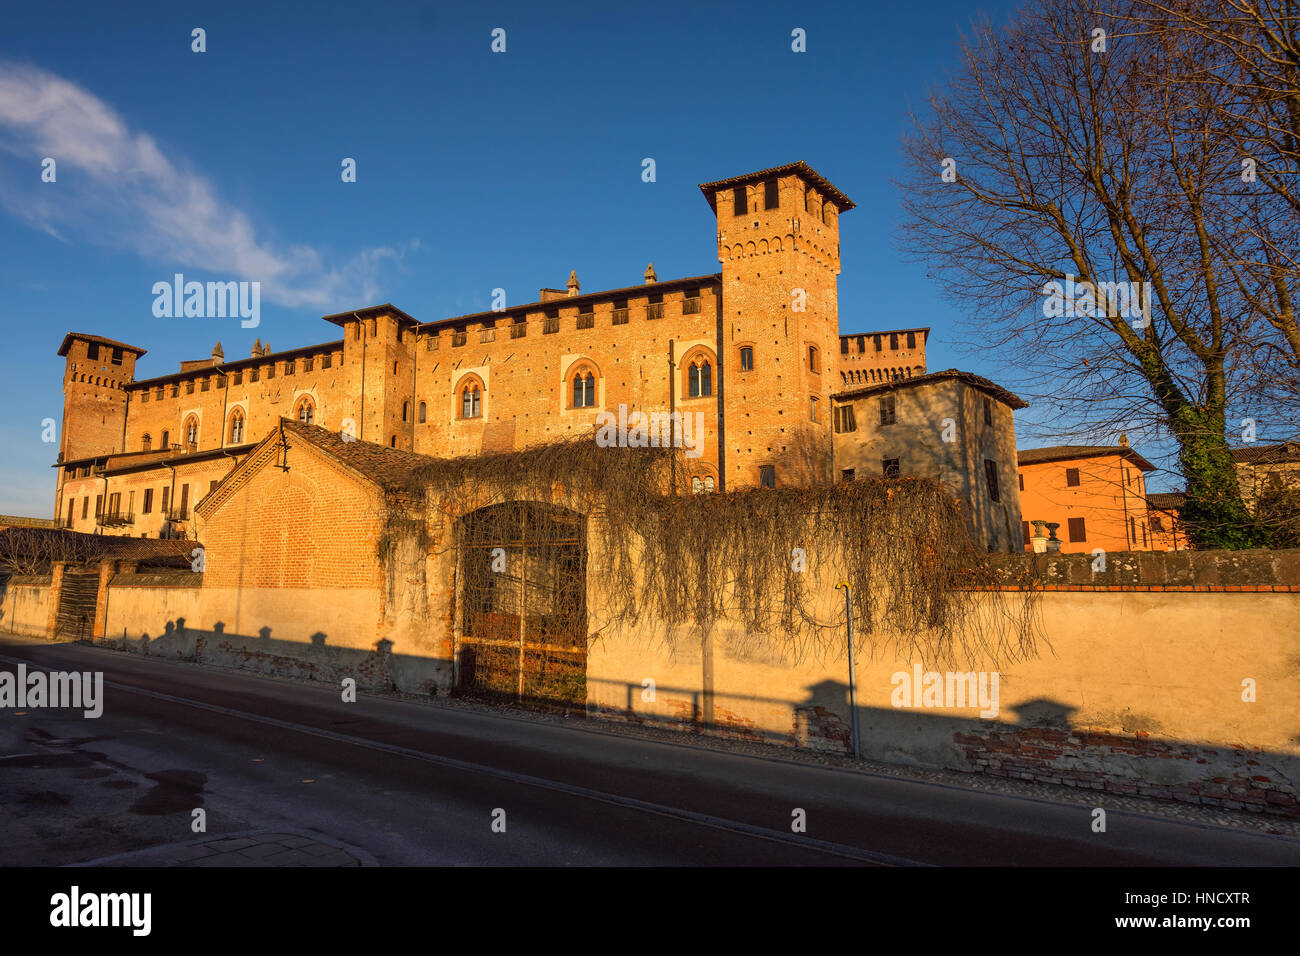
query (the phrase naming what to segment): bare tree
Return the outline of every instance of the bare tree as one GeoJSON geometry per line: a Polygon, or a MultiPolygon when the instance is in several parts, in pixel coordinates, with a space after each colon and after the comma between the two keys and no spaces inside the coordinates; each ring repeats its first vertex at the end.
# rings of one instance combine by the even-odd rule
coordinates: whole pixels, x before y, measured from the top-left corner
{"type": "Polygon", "coordinates": [[[77,533],[68,531],[14,526],[0,531],[0,578],[28,574],[49,574],[53,562],[65,562],[73,564],[87,564],[96,562],[107,553],[110,545],[103,536],[77,533]]]}
{"type": "Polygon", "coordinates": [[[1264,403],[1297,409],[1300,398],[1300,331],[1293,296],[1300,243],[1300,33],[1300,0],[1140,0],[1129,24],[1135,36],[1161,36],[1196,53],[1178,60],[1180,72],[1151,79],[1193,91],[1197,108],[1233,148],[1242,171],[1233,210],[1248,227],[1238,247],[1221,249],[1233,267],[1231,278],[1277,334],[1260,337],[1248,366],[1264,403]],[[1254,302],[1251,294],[1256,276],[1269,276],[1258,292],[1268,303],[1254,302]]]}
{"type": "Polygon", "coordinates": [[[1172,436],[1189,498],[1183,517],[1197,546],[1244,547],[1267,540],[1242,502],[1228,445],[1228,411],[1259,400],[1249,368],[1287,320],[1297,276],[1292,259],[1268,264],[1265,248],[1293,250],[1271,208],[1242,193],[1240,148],[1218,120],[1228,88],[1170,83],[1167,78],[1188,74],[1205,51],[1182,30],[1133,28],[1141,13],[1141,0],[1117,0],[1101,13],[1090,0],[1032,0],[1005,30],[983,20],[963,43],[961,66],[903,142],[909,168],[904,183],[904,248],[927,261],[948,292],[965,305],[985,344],[1026,371],[1023,391],[1082,422],[1094,440],[1122,429],[1152,438],[1172,436]]]}

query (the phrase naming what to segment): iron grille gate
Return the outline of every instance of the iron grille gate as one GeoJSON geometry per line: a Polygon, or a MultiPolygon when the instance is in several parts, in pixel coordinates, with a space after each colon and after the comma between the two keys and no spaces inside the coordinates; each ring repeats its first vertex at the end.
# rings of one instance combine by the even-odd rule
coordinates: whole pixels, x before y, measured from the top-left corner
{"type": "Polygon", "coordinates": [[[558,507],[534,503],[508,503],[478,510],[463,518],[460,542],[463,580],[460,652],[460,687],[464,694],[510,698],[537,704],[586,709],[586,519],[582,516],[558,507]]]}

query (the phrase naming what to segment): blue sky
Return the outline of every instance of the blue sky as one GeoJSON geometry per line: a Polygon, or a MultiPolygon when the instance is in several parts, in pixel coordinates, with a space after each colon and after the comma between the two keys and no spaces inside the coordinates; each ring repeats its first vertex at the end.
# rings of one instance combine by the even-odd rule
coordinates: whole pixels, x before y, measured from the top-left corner
{"type": "MultiPolygon", "coordinates": [[[[61,417],[60,360],[55,353],[65,330],[94,332],[147,348],[138,375],[163,375],[222,341],[227,355],[246,355],[255,336],[279,349],[331,339],[337,331],[319,316],[389,300],[423,321],[489,308],[492,288],[505,288],[509,302],[532,301],[543,285],[561,287],[573,268],[587,291],[636,284],[649,260],[662,278],[717,272],[714,221],[697,183],[803,159],[859,203],[841,222],[840,329],[931,326],[930,368],[964,367],[1016,384],[984,358],[959,351],[952,310],[918,264],[902,260],[896,250],[898,142],[908,114],[953,63],[958,32],[980,8],[1000,19],[1013,0],[933,0],[926,4],[681,4],[160,3],[83,3],[6,4],[0,12],[0,271],[6,338],[0,361],[9,412],[0,424],[0,513],[50,514],[57,447],[40,442],[41,419],[61,417]],[[178,272],[195,279],[248,279],[262,282],[262,325],[244,330],[236,319],[154,318],[151,287],[178,272]],[[43,156],[57,160],[57,183],[39,181],[43,156]],[[343,157],[357,159],[357,183],[339,180],[343,157]],[[491,30],[506,29],[506,53],[491,53],[491,30]],[[807,53],[791,52],[791,30],[806,30],[807,53]],[[207,52],[190,51],[194,27],[206,29],[207,52]],[[640,179],[644,157],[655,158],[657,182],[640,179]]],[[[1016,416],[1022,432],[1032,422],[1032,408],[1016,416]]]]}

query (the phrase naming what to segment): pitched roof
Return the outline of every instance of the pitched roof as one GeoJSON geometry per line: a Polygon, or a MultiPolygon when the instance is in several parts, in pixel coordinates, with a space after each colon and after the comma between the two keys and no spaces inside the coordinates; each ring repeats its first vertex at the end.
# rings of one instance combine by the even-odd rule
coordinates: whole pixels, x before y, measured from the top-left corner
{"type": "MultiPolygon", "coordinates": [[[[666,280],[570,296],[564,293],[563,297],[545,301],[537,301],[510,306],[500,311],[489,311],[450,317],[419,324],[417,331],[422,333],[430,330],[479,322],[500,322],[512,318],[517,319],[525,313],[584,305],[608,299],[629,298],[687,287],[707,285],[720,282],[721,272],[705,275],[666,280]]],[[[547,290],[559,292],[564,290],[547,290]]]]}
{"type": "Polygon", "coordinates": [[[191,550],[196,546],[196,541],[187,539],[143,538],[137,537],[93,534],[61,529],[14,527],[0,530],[0,550],[7,550],[9,538],[20,543],[15,547],[24,551],[36,551],[39,555],[51,560],[94,561],[105,559],[136,560],[152,564],[161,563],[189,566],[191,550]]]}
{"type": "Polygon", "coordinates": [[[833,393],[832,398],[839,400],[847,400],[874,394],[905,388],[931,384],[946,380],[958,380],[989,395],[1014,409],[1026,408],[1028,404],[1010,391],[979,375],[954,369],[950,369],[907,378],[903,378],[833,393]]]}
{"type": "Polygon", "coordinates": [[[126,385],[127,390],[145,391],[158,386],[210,375],[221,375],[259,366],[263,364],[306,355],[316,352],[336,352],[344,346],[342,339],[328,342],[277,351],[261,355],[221,362],[214,365],[207,359],[198,367],[183,368],[179,371],[147,379],[138,379],[126,385]]]}
{"type": "Polygon", "coordinates": [[[138,357],[146,354],[146,350],[129,344],[92,334],[69,332],[65,336],[57,353],[60,357],[66,355],[73,340],[82,340],[94,342],[114,348],[119,348],[136,353],[138,357]]]}
{"type": "Polygon", "coordinates": [[[1176,511],[1182,508],[1186,503],[1186,492],[1151,493],[1146,496],[1149,507],[1163,511],[1176,511]]]}
{"type": "Polygon", "coordinates": [[[1060,445],[1033,449],[1019,449],[1017,453],[1019,465],[1034,464],[1053,461],[1118,456],[1128,458],[1138,467],[1144,471],[1153,471],[1157,468],[1127,445],[1103,446],[1069,445],[1060,445]]]}
{"type": "Polygon", "coordinates": [[[736,185],[758,179],[765,179],[790,173],[796,173],[809,181],[837,204],[842,211],[854,208],[856,204],[837,188],[813,169],[803,160],[796,162],[698,185],[712,206],[717,192],[736,185]]]}
{"type": "Polygon", "coordinates": [[[372,306],[321,317],[326,321],[342,326],[345,322],[354,318],[391,315],[402,321],[417,325],[418,321],[408,314],[389,303],[372,306]]]}
{"type": "MultiPolygon", "coordinates": [[[[360,476],[386,490],[410,490],[416,487],[415,473],[438,459],[433,457],[360,440],[346,440],[339,432],[289,419],[281,419],[281,427],[292,445],[293,439],[300,439],[318,448],[360,476]]],[[[278,430],[273,429],[264,441],[278,441],[278,430]]]]}
{"type": "Polygon", "coordinates": [[[287,446],[287,464],[292,470],[294,459],[293,448],[301,443],[312,446],[359,479],[374,485],[386,492],[391,491],[406,494],[416,494],[421,486],[416,473],[438,459],[365,441],[344,438],[341,434],[319,426],[305,424],[293,419],[281,418],[277,427],[270,429],[237,466],[231,469],[214,489],[207,493],[195,507],[196,512],[208,519],[256,471],[277,460],[282,439],[287,446]]]}
{"type": "Polygon", "coordinates": [[[1300,462],[1300,442],[1294,441],[1289,441],[1278,444],[1266,446],[1236,448],[1231,450],[1231,454],[1235,462],[1243,464],[1275,464],[1293,462],[1300,462]]]}

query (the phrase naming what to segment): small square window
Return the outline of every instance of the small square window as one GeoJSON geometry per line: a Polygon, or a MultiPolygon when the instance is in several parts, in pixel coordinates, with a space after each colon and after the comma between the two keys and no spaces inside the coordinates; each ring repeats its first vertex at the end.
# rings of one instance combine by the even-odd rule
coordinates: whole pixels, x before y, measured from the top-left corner
{"type": "Polygon", "coordinates": [[[1068,468],[1066,471],[1066,480],[1067,486],[1076,487],[1080,485],[1080,476],[1079,469],[1075,468],[1068,468]]]}
{"type": "Polygon", "coordinates": [[[892,394],[883,396],[879,399],[879,417],[881,426],[888,426],[896,423],[896,396],[892,394]]]}

